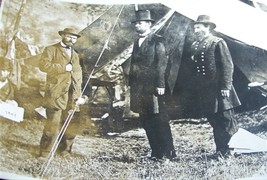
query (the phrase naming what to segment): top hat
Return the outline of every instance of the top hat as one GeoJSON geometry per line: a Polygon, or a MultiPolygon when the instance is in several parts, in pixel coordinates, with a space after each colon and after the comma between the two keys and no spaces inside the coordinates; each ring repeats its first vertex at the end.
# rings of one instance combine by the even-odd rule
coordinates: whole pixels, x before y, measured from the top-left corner
{"type": "Polygon", "coordinates": [[[0,70],[11,70],[12,68],[11,60],[8,59],[4,57],[0,57],[0,70]]]}
{"type": "Polygon", "coordinates": [[[211,29],[215,29],[216,28],[216,24],[210,21],[210,16],[206,15],[199,15],[196,21],[192,23],[194,24],[192,25],[197,24],[205,24],[210,25],[211,29]]]}
{"type": "Polygon", "coordinates": [[[155,20],[151,18],[151,15],[149,10],[137,10],[139,11],[135,11],[135,15],[136,19],[131,22],[134,23],[140,21],[149,21],[154,22],[155,20]]]}
{"type": "Polygon", "coordinates": [[[67,34],[71,34],[72,35],[77,36],[77,38],[81,37],[74,29],[70,28],[66,28],[62,31],[57,32],[60,34],[58,35],[67,34]]]}

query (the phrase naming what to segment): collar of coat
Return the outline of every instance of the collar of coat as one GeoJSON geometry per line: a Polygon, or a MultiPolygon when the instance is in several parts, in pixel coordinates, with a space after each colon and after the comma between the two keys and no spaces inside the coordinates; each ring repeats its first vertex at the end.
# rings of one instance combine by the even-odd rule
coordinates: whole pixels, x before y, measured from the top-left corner
{"type": "MultiPolygon", "coordinates": [[[[151,41],[153,37],[155,34],[152,32],[150,32],[146,37],[146,41],[151,41]]],[[[137,43],[140,37],[138,36],[136,39],[137,43]]]]}

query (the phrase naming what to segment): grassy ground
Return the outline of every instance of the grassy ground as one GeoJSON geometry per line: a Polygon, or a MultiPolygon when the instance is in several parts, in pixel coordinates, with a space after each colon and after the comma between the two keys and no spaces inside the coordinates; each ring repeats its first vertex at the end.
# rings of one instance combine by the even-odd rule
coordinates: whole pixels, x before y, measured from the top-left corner
{"type": "MultiPolygon", "coordinates": [[[[127,179],[176,179],[212,179],[216,180],[225,179],[236,179],[248,177],[267,176],[267,153],[258,153],[242,155],[225,160],[216,161],[209,158],[214,152],[215,147],[213,142],[212,129],[204,119],[184,119],[171,121],[171,125],[173,134],[175,147],[179,158],[175,161],[169,161],[165,159],[160,162],[155,162],[147,159],[150,154],[149,146],[143,129],[138,128],[113,136],[105,136],[98,137],[86,135],[80,135],[76,138],[73,149],[73,155],[65,158],[55,156],[43,178],[46,179],[108,179],[118,179],[122,180],[127,179]]],[[[13,123],[6,120],[1,120],[0,167],[2,171],[38,178],[42,164],[37,158],[39,141],[41,136],[44,121],[35,119],[31,120],[27,119],[20,123],[13,123]]],[[[261,137],[267,139],[267,126],[265,121],[266,115],[264,111],[252,111],[236,115],[238,116],[240,126],[261,137]]]]}

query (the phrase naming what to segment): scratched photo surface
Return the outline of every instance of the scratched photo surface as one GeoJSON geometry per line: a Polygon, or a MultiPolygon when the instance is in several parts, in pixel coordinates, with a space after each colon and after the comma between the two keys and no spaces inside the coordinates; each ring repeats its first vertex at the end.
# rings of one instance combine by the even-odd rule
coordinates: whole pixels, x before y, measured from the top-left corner
{"type": "MultiPolygon", "coordinates": [[[[218,179],[267,178],[267,98],[267,73],[267,43],[264,39],[267,29],[265,23],[267,16],[267,3],[263,0],[250,1],[243,0],[230,2],[226,1],[194,0],[172,2],[168,1],[101,1],[27,0],[0,0],[1,10],[1,30],[0,57],[11,66],[9,79],[15,92],[5,89],[6,81],[0,78],[0,179],[171,179],[218,179]],[[201,116],[194,94],[187,89],[196,89],[196,84],[191,80],[192,74],[190,66],[193,62],[190,53],[192,43],[196,40],[192,24],[200,14],[208,14],[216,25],[213,34],[225,41],[228,47],[234,64],[233,85],[242,105],[234,108],[236,119],[239,129],[231,140],[232,157],[216,160],[211,157],[216,151],[213,130],[206,117],[201,116]],[[153,21],[152,31],[163,37],[168,61],[165,75],[167,112],[169,117],[174,146],[177,156],[173,161],[166,158],[156,161],[150,159],[151,150],[146,133],[140,122],[140,115],[131,109],[131,93],[128,85],[133,45],[138,36],[133,23],[136,10],[150,10],[153,21]],[[70,156],[62,156],[56,153],[51,153],[44,159],[39,159],[40,143],[44,127],[48,120],[44,97],[47,81],[47,74],[39,69],[40,58],[46,47],[61,42],[60,32],[68,27],[75,29],[80,36],[73,47],[79,56],[83,81],[81,89],[83,97],[87,96],[85,104],[79,106],[79,125],[68,128],[76,134],[70,156]],[[15,96],[7,99],[3,96],[11,93],[15,96]]],[[[1,62],[1,75],[5,64],[1,62]]],[[[145,79],[149,85],[151,79],[145,79]]]]}

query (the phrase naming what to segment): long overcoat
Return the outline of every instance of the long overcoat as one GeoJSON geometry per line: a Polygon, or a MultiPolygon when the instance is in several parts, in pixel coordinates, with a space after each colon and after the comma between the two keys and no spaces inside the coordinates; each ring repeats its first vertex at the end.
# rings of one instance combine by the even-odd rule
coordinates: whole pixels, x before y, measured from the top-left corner
{"type": "Polygon", "coordinates": [[[210,35],[200,42],[196,41],[192,44],[189,56],[186,60],[187,70],[190,71],[187,78],[188,80],[186,85],[185,91],[190,94],[189,99],[191,111],[198,110],[200,114],[205,115],[214,113],[219,112],[233,108],[241,104],[232,83],[233,81],[233,75],[234,67],[230,52],[225,41],[221,38],[219,38],[210,34],[210,35]],[[230,97],[222,97],[221,90],[230,90],[230,97]]]}
{"type": "MultiPolygon", "coordinates": [[[[69,101],[73,102],[81,95],[82,73],[79,57],[77,53],[72,49],[72,57],[69,57],[67,53],[63,47],[58,43],[53,45],[46,47],[41,57],[39,65],[40,70],[47,73],[47,80],[45,92],[44,102],[44,106],[47,108],[58,109],[65,110],[67,106],[69,101]],[[70,63],[72,64],[73,68],[71,72],[66,72],[66,65],[70,63]],[[68,93],[71,92],[71,94],[68,93]]],[[[72,104],[74,107],[74,103],[72,104]]]]}
{"type": "Polygon", "coordinates": [[[138,39],[135,40],[132,54],[131,59],[131,63],[129,77],[129,84],[131,88],[130,90],[131,98],[131,110],[140,113],[143,109],[150,113],[157,113],[158,99],[156,98],[156,94],[155,90],[157,87],[161,88],[165,88],[165,77],[166,69],[168,61],[168,57],[166,53],[164,42],[164,38],[160,36],[153,33],[150,33],[146,38],[140,47],[139,47],[138,43],[138,39]]]}

